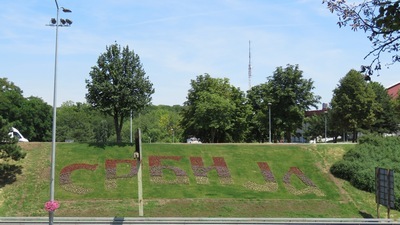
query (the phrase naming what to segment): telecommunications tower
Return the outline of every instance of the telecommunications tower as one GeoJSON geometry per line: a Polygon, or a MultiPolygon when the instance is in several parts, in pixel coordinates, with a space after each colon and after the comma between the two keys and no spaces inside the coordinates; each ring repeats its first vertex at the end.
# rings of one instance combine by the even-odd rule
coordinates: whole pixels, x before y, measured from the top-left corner
{"type": "Polygon", "coordinates": [[[249,57],[248,72],[248,76],[249,88],[250,91],[251,87],[251,78],[252,74],[250,73],[252,73],[251,69],[252,71],[251,60],[251,43],[249,39],[249,57]]]}

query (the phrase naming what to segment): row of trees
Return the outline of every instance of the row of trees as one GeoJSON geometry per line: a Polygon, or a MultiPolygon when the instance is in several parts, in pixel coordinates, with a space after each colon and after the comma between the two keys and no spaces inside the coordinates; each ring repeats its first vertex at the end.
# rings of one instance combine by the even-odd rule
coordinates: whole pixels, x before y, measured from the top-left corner
{"type": "MultiPolygon", "coordinates": [[[[342,79],[335,90],[329,110],[324,114],[306,118],[306,111],[317,107],[321,98],[313,93],[314,86],[312,79],[305,79],[298,65],[289,65],[277,68],[266,82],[252,87],[247,93],[232,85],[227,78],[214,78],[207,74],[200,75],[191,81],[191,87],[188,91],[187,99],[182,106],[151,106],[151,96],[154,92],[152,84],[142,68],[139,57],[127,47],[122,48],[116,43],[106,49],[90,72],[91,79],[86,80],[88,92],[86,96],[88,103],[65,102],[57,111],[57,141],[71,140],[89,142],[129,142],[133,130],[141,126],[144,139],[150,142],[163,142],[182,141],[191,136],[199,137],[205,142],[217,143],[226,142],[264,142],[271,138],[274,142],[283,141],[291,142],[293,136],[302,136],[308,140],[324,134],[324,121],[329,120],[328,135],[335,137],[351,133],[355,141],[360,131],[367,132],[390,133],[396,132],[399,121],[399,101],[392,100],[383,86],[375,82],[368,82],[360,72],[352,70],[342,79]],[[133,129],[128,125],[133,124],[133,129]]],[[[15,126],[32,141],[49,141],[51,133],[51,107],[36,97],[24,98],[20,89],[4,77],[1,81],[0,106],[0,115],[15,126]]]]}
{"type": "Polygon", "coordinates": [[[336,142],[338,135],[344,138],[350,136],[355,143],[359,133],[367,133],[392,134],[398,131],[400,120],[400,98],[393,99],[382,85],[376,82],[366,81],[364,75],[355,70],[350,70],[340,81],[338,86],[333,91],[333,97],[329,107],[310,117],[306,117],[306,111],[317,107],[320,97],[311,92],[314,88],[312,80],[303,78],[303,73],[297,65],[287,65],[286,68],[278,67],[271,77],[267,77],[268,82],[252,87],[246,94],[238,89],[230,85],[228,79],[211,78],[209,74],[197,76],[197,80],[192,81],[187,100],[184,105],[181,125],[184,129],[184,135],[195,134],[203,138],[206,142],[263,142],[269,139],[269,127],[272,131],[271,139],[275,142],[282,141],[291,142],[293,136],[301,136],[307,140],[314,139],[327,133],[328,137],[334,137],[336,142]]]}
{"type": "MultiPolygon", "coordinates": [[[[331,104],[326,114],[315,115],[311,117],[306,117],[306,111],[315,108],[319,101],[319,96],[312,94],[313,84],[311,79],[304,79],[301,71],[297,65],[287,65],[287,68],[278,67],[272,76],[268,77],[268,81],[253,87],[246,93],[230,84],[227,78],[213,78],[209,74],[199,75],[196,79],[191,81],[191,88],[188,92],[187,100],[183,106],[149,106],[137,113],[132,115],[132,124],[129,115],[124,119],[120,137],[121,142],[130,142],[132,130],[141,127],[144,142],[183,142],[189,136],[199,137],[205,142],[266,142],[269,138],[269,115],[271,111],[271,122],[272,140],[276,142],[284,140],[290,143],[291,137],[300,135],[309,140],[323,135],[327,120],[328,136],[332,137],[352,135],[355,141],[359,132],[388,133],[393,133],[398,130],[400,106],[400,100],[391,98],[384,87],[376,82],[366,82],[362,74],[353,70],[340,80],[338,87],[334,90],[331,104]],[[299,129],[305,131],[299,135],[299,129]]],[[[76,103],[69,101],[62,104],[57,110],[57,141],[73,140],[80,142],[113,142],[118,141],[113,117],[105,114],[87,103],[76,103]]],[[[4,78],[0,104],[2,115],[32,141],[51,141],[51,107],[38,98],[30,97],[26,98],[22,97],[22,91],[11,82],[4,78]]]]}
{"type": "Polygon", "coordinates": [[[381,84],[377,82],[369,82],[365,81],[365,76],[359,72],[351,69],[340,81],[338,87],[333,90],[333,96],[329,110],[323,115],[307,118],[306,123],[310,125],[306,131],[306,135],[310,137],[314,137],[324,133],[324,120],[328,121],[328,136],[337,138],[339,136],[343,137],[351,136],[353,141],[357,141],[358,135],[360,133],[393,134],[398,132],[400,121],[400,98],[392,98],[381,84]]]}

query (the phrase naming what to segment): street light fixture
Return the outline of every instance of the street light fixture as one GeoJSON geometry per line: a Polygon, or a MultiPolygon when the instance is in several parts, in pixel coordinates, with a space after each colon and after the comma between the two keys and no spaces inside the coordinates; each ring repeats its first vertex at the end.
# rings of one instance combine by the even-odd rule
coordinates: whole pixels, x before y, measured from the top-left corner
{"type": "Polygon", "coordinates": [[[269,102],[268,104],[269,114],[269,143],[271,143],[271,107],[272,103],[269,102]]]}
{"type": "MultiPolygon", "coordinates": [[[[57,11],[57,18],[52,18],[50,22],[52,22],[47,26],[55,26],[56,28],[55,54],[54,76],[54,80],[53,103],[53,119],[52,136],[52,140],[51,163],[51,167],[50,190],[50,201],[54,201],[54,193],[55,171],[55,164],[56,142],[56,107],[57,85],[57,65],[58,43],[58,27],[69,27],[72,23],[72,21],[68,19],[64,20],[65,19],[59,19],[59,8],[57,0],[55,0],[57,11]],[[60,25],[59,20],[61,23],[60,25]]],[[[54,218],[54,212],[50,210],[49,215],[49,224],[52,225],[54,218]]],[[[61,7],[62,11],[66,13],[71,13],[72,11],[68,9],[61,7]]]]}

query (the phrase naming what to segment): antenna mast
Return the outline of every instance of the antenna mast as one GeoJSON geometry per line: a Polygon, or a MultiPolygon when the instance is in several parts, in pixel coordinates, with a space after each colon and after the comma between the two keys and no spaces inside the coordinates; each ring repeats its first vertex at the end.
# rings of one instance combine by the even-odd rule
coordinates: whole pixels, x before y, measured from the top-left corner
{"type": "Polygon", "coordinates": [[[248,76],[249,88],[250,91],[251,87],[251,75],[252,77],[251,71],[252,73],[251,69],[252,71],[251,60],[251,49],[250,45],[251,43],[249,39],[249,57],[248,72],[248,76]]]}

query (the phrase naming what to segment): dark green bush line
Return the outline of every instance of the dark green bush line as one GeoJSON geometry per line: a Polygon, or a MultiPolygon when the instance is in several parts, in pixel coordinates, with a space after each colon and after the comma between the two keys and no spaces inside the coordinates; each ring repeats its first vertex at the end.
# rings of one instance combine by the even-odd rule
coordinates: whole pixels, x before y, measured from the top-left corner
{"type": "MultiPolygon", "coordinates": [[[[343,159],[335,163],[330,169],[331,173],[335,176],[349,181],[353,186],[359,189],[370,192],[375,192],[375,168],[377,167],[389,169],[394,169],[395,183],[395,193],[399,193],[400,189],[400,183],[396,181],[400,181],[400,137],[386,137],[371,135],[360,137],[359,145],[355,145],[355,147],[347,152],[343,157],[343,159]]],[[[396,197],[395,209],[400,209],[400,197],[396,197]]]]}

